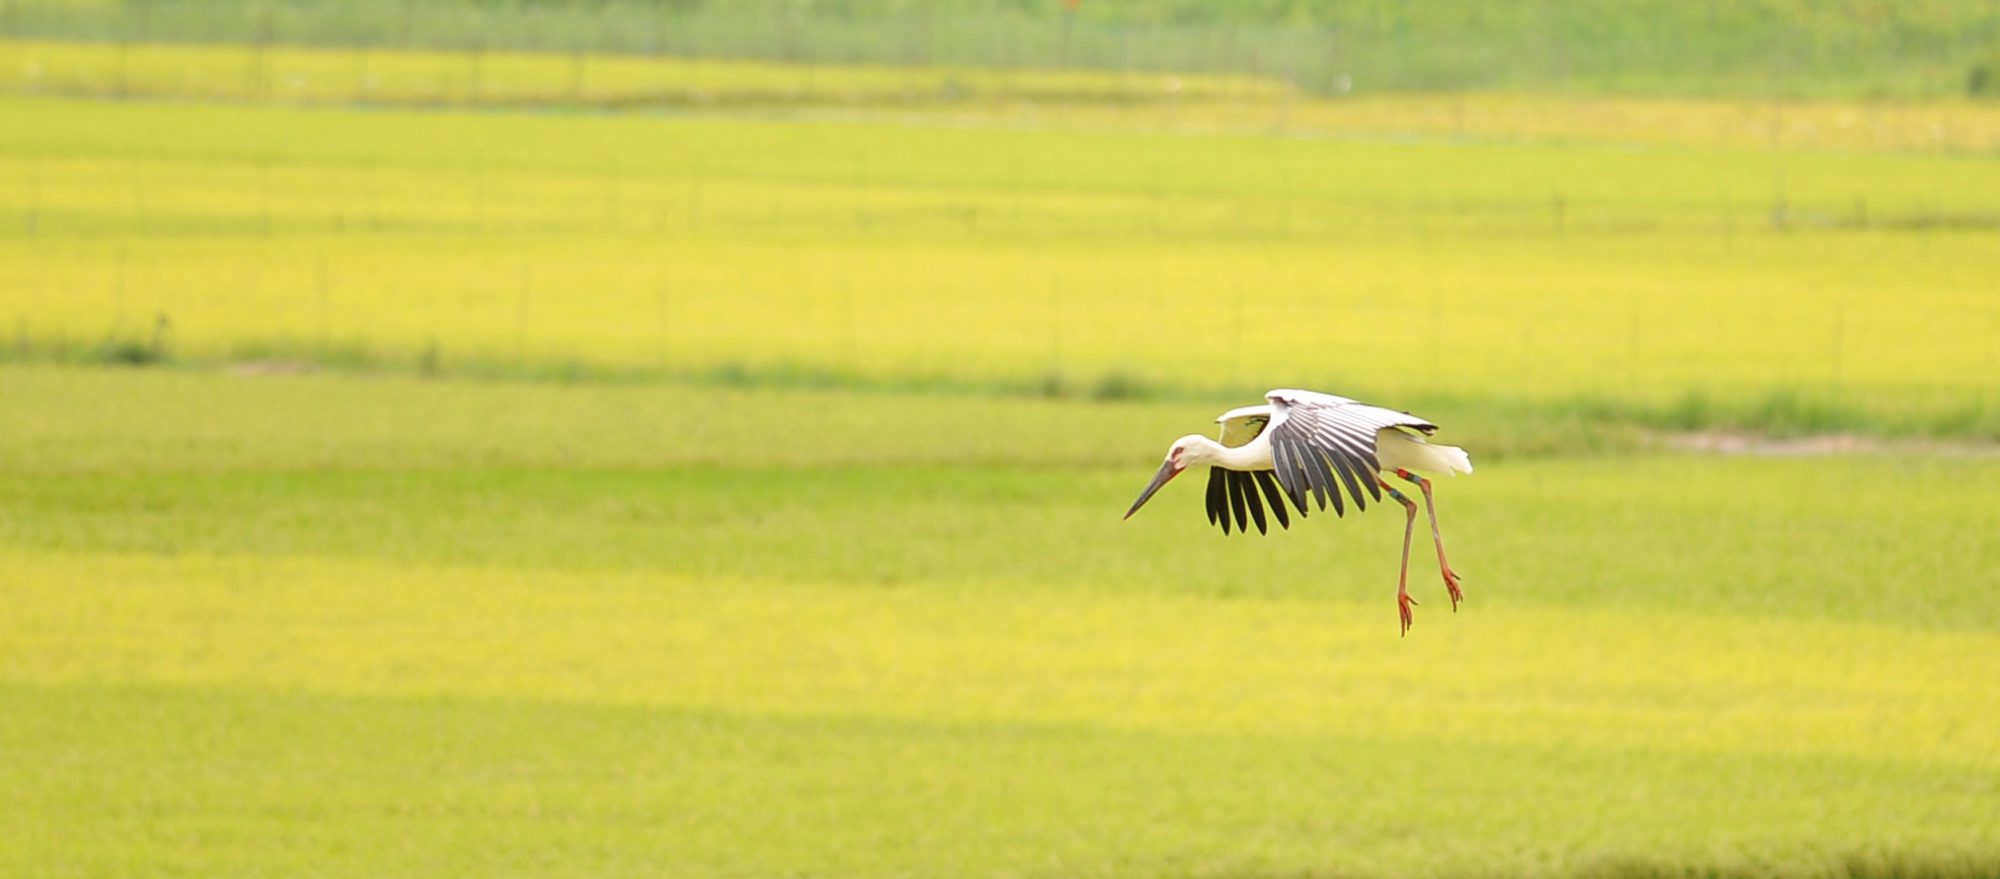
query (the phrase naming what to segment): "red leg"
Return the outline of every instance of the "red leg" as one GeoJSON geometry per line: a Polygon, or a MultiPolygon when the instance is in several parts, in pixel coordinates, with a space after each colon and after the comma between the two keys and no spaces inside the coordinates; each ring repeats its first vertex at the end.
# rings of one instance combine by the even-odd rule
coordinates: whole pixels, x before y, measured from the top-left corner
{"type": "Polygon", "coordinates": [[[1428,479],[1399,468],[1396,472],[1399,477],[1417,484],[1424,495],[1426,510],[1429,516],[1433,537],[1441,572],[1455,612],[1457,605],[1464,599],[1458,583],[1460,578],[1448,564],[1436,516],[1431,483],[1428,479]]]}
{"type": "Polygon", "coordinates": [[[1402,635],[1406,636],[1413,622],[1413,607],[1419,603],[1407,593],[1407,576],[1410,550],[1416,512],[1415,504],[1377,475],[1378,482],[1392,497],[1406,508],[1406,523],[1398,591],[1398,601],[1402,635]]]}

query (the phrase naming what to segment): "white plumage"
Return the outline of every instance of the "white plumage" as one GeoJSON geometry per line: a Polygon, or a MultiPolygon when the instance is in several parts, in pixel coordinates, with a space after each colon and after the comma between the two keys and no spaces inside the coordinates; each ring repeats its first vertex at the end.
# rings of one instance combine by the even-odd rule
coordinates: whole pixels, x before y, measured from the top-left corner
{"type": "Polygon", "coordinates": [[[1442,575],[1455,609],[1462,597],[1458,577],[1446,561],[1430,483],[1423,473],[1452,475],[1473,472],[1468,454],[1462,448],[1428,443],[1424,437],[1437,431],[1436,425],[1410,414],[1313,391],[1281,389],[1267,393],[1268,404],[1232,409],[1216,419],[1221,426],[1219,441],[1199,435],[1184,436],[1171,445],[1164,464],[1125,515],[1129,519],[1162,485],[1193,465],[1211,467],[1207,498],[1209,520],[1229,534],[1232,515],[1237,530],[1246,532],[1253,520],[1260,533],[1268,532],[1264,500],[1281,527],[1289,528],[1286,498],[1303,518],[1312,506],[1343,516],[1350,500],[1358,511],[1387,494],[1406,508],[1406,525],[1398,601],[1403,631],[1407,634],[1415,601],[1407,593],[1408,558],[1416,504],[1389,484],[1382,474],[1388,472],[1417,485],[1424,495],[1442,575]]]}
{"type": "Polygon", "coordinates": [[[1463,448],[1428,443],[1423,437],[1409,434],[1401,430],[1384,430],[1377,433],[1377,453],[1382,469],[1391,472],[1402,469],[1426,473],[1437,473],[1446,475],[1469,474],[1474,471],[1468,454],[1463,448]]]}

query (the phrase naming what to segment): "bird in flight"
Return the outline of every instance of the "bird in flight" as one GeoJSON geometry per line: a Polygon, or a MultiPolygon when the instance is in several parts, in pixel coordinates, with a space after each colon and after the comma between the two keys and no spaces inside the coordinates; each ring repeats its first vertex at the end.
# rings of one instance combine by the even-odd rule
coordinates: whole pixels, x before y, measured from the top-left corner
{"type": "Polygon", "coordinates": [[[1253,520],[1260,533],[1267,533],[1267,518],[1260,494],[1269,501],[1271,517],[1288,530],[1287,497],[1303,519],[1308,514],[1308,497],[1322,512],[1330,505],[1337,516],[1344,516],[1346,499],[1361,512],[1370,498],[1380,503],[1384,491],[1407,510],[1397,601],[1403,634],[1408,634],[1416,602],[1406,590],[1416,505],[1382,476],[1386,471],[1417,486],[1423,495],[1441,571],[1454,611],[1463,598],[1458,576],[1448,564],[1436,517],[1431,481],[1421,473],[1445,474],[1472,473],[1472,465],[1464,449],[1425,442],[1438,427],[1422,418],[1343,397],[1302,390],[1279,389],[1267,393],[1268,404],[1234,409],[1219,417],[1220,441],[1193,434],[1174,441],[1159,471],[1124,516],[1129,519],[1167,482],[1194,465],[1210,467],[1206,499],[1209,521],[1230,533],[1232,513],[1236,529],[1245,533],[1253,520]]]}

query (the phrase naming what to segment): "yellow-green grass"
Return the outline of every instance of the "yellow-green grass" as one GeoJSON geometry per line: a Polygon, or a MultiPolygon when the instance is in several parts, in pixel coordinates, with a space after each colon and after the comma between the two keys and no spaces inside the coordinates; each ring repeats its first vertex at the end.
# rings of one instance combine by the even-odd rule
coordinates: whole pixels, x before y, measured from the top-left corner
{"type": "Polygon", "coordinates": [[[1705,99],[1510,92],[1375,94],[1334,99],[1291,97],[1176,103],[946,102],[911,109],[882,105],[863,107],[871,116],[974,125],[1062,126],[1195,133],[1248,133],[1305,138],[1560,142],[1792,151],[1809,150],[1991,154],[2000,148],[2000,104],[1972,101],[1885,102],[1879,101],[1705,99]]]}
{"type": "Polygon", "coordinates": [[[1990,587],[2000,469],[1992,459],[1729,459],[1658,455],[1494,461],[1440,486],[1441,510],[1472,600],[1454,615],[1419,551],[1417,629],[1399,640],[1392,605],[1398,515],[1316,516],[1272,538],[1219,537],[1201,520],[1196,485],[1173,485],[1133,522],[1118,519],[1168,437],[1206,423],[1211,406],[355,377],[0,367],[0,804],[0,872],[21,874],[966,875],[1983,875],[1997,868],[2000,685],[2000,599],[1990,587]]]}
{"type": "MultiPolygon", "coordinates": [[[[520,565],[746,570],[763,577],[873,581],[1085,582],[1106,590],[1326,597],[1327,580],[1289,577],[1266,545],[1350,547],[1396,536],[1393,515],[1330,523],[1262,541],[1208,541],[1192,487],[1176,487],[1141,529],[1103,511],[1108,495],[1120,513],[1174,436],[1211,430],[1215,403],[1090,403],[867,392],[727,390],[651,385],[617,386],[8,367],[0,371],[0,457],[11,476],[6,534],[26,546],[139,552],[253,553],[278,520],[289,552],[320,556],[392,554],[415,564],[486,559],[520,565]],[[1101,556],[1100,538],[1047,541],[1049,534],[1147,537],[1139,552],[1101,556]],[[758,553],[759,539],[777,537],[799,552],[758,553]],[[839,516],[812,514],[832,498],[839,516]]],[[[1968,573],[1993,562],[1990,458],[1856,458],[1806,462],[1558,456],[1522,471],[1502,452],[1519,437],[1490,413],[1424,412],[1446,425],[1440,438],[1472,449],[1479,479],[1451,479],[1443,490],[1456,522],[1505,548],[1465,549],[1468,570],[1506,564],[1507,596],[1557,602],[1696,604],[1735,611],[1988,628],[2000,620],[2000,599],[1968,573]],[[1795,579],[1815,584],[1813,601],[1796,602],[1796,587],[1772,589],[1795,579]],[[1676,566],[1697,563],[1715,577],[1675,577],[1676,566]],[[1866,549],[1867,566],[1822,545],[1866,549]],[[1573,573],[1644,570],[1633,578],[1573,573]],[[1728,477],[1693,483],[1687,472],[1728,477]],[[1928,543],[1899,543],[1921,529],[1928,543]]],[[[1393,552],[1381,551],[1355,582],[1392,577],[1393,552]]]]}
{"type": "Polygon", "coordinates": [[[560,104],[592,105],[887,104],[1012,100],[1094,103],[1253,101],[1261,103],[1287,98],[1292,89],[1275,81],[1244,76],[1135,74],[1083,71],[789,64],[736,59],[654,58],[644,56],[478,51],[427,51],[281,46],[205,45],[0,40],[0,90],[43,94],[210,100],[477,106],[560,104]]]}
{"type": "Polygon", "coordinates": [[[1062,124],[1127,129],[1276,131],[1298,136],[1408,136],[1676,144],[1704,147],[1991,152],[2000,148],[2000,107],[1990,103],[1719,99],[1485,92],[1312,98],[1270,79],[1189,74],[785,64],[729,59],[653,58],[613,55],[0,40],[0,92],[146,99],[439,106],[726,107],[864,107],[879,111],[914,105],[921,121],[950,119],[966,123],[1062,124]]]}
{"type": "Polygon", "coordinates": [[[1723,401],[1796,398],[1862,413],[1847,420],[1946,425],[1987,434],[2000,318],[1990,258],[2000,240],[2000,165],[1976,156],[1478,143],[1416,143],[712,117],[599,117],[346,111],[18,99],[0,103],[0,330],[15,353],[155,337],[177,357],[337,357],[388,363],[739,374],[808,373],[886,380],[916,376],[976,384],[1126,376],[1147,387],[1244,388],[1297,383],[1385,396],[1619,400],[1657,408],[1692,394],[1723,401]]]}
{"type": "Polygon", "coordinates": [[[1451,619],[1432,611],[1409,642],[1395,639],[1387,602],[1086,596],[1029,587],[984,593],[699,577],[420,567],[313,559],[6,555],[0,561],[15,589],[6,627],[3,739],[10,869],[188,873],[369,875],[401,870],[577,875],[1002,875],[1571,874],[1606,861],[1662,862],[1679,871],[1752,866],[1762,875],[1831,875],[1844,859],[1880,860],[1907,872],[1993,869],[1996,689],[1981,670],[2000,650],[1994,635],[1635,612],[1540,611],[1476,604],[1451,619]]]}

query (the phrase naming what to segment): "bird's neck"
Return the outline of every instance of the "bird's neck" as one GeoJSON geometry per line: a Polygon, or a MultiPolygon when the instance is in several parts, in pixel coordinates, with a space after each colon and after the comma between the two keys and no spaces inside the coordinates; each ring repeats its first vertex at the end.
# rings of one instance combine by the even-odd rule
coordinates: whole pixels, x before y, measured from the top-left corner
{"type": "Polygon", "coordinates": [[[1201,458],[1208,464],[1234,470],[1251,470],[1268,468],[1267,457],[1258,447],[1262,437],[1242,446],[1229,447],[1205,438],[1201,438],[1204,453],[1201,458]]]}

